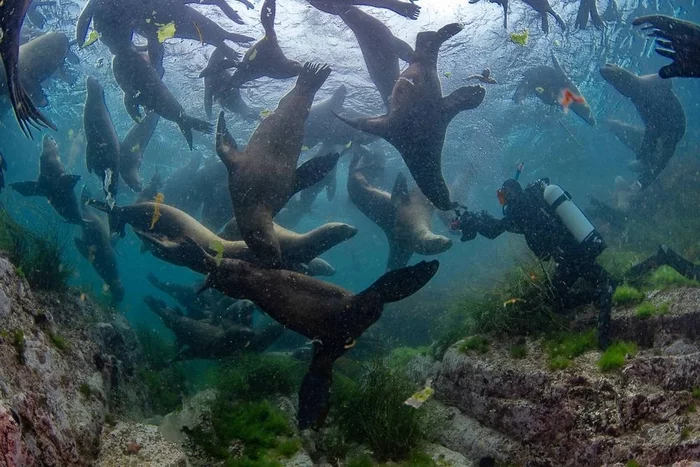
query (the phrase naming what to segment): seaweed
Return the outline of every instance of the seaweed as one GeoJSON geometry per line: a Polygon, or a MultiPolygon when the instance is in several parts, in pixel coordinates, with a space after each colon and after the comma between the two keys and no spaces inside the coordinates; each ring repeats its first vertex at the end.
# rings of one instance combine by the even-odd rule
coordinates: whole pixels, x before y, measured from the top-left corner
{"type": "Polygon", "coordinates": [[[393,368],[403,368],[407,366],[410,361],[419,356],[428,356],[430,352],[430,347],[420,347],[416,348],[408,347],[398,347],[391,350],[388,359],[388,364],[393,368]]]}
{"type": "Polygon", "coordinates": [[[598,367],[603,372],[607,372],[619,369],[624,366],[627,356],[632,356],[636,355],[638,349],[636,343],[620,341],[613,344],[602,354],[598,361],[598,367]]]}
{"type": "Polygon", "coordinates": [[[92,390],[89,384],[85,383],[81,383],[78,389],[79,391],[85,399],[89,399],[90,398],[92,394],[92,390]]]}
{"type": "Polygon", "coordinates": [[[645,299],[645,294],[634,287],[627,284],[624,284],[617,287],[613,295],[612,299],[614,304],[621,305],[630,305],[640,303],[645,299]]]}
{"type": "Polygon", "coordinates": [[[489,348],[489,343],[487,338],[483,336],[478,335],[476,336],[472,336],[464,340],[462,344],[459,347],[459,351],[463,353],[467,353],[470,351],[474,351],[479,354],[484,354],[488,352],[489,348]]]}
{"type": "Polygon", "coordinates": [[[13,338],[12,343],[15,348],[16,349],[19,361],[22,364],[26,363],[25,359],[26,341],[24,331],[20,329],[18,329],[13,332],[12,337],[13,338]]]}
{"type": "Polygon", "coordinates": [[[510,348],[509,353],[510,357],[514,359],[524,359],[527,355],[527,348],[526,344],[515,344],[510,348]]]}
{"type": "Polygon", "coordinates": [[[50,340],[56,349],[62,352],[67,351],[70,347],[70,343],[67,339],[60,335],[56,333],[51,332],[49,335],[50,340]]]}
{"type": "Polygon", "coordinates": [[[22,226],[13,219],[6,210],[0,208],[0,249],[7,252],[9,261],[14,264],[17,270],[17,274],[26,279],[32,288],[43,290],[61,291],[67,289],[67,282],[73,273],[73,267],[62,263],[62,255],[64,247],[55,235],[40,235],[22,226]]]}
{"type": "Polygon", "coordinates": [[[665,289],[679,287],[695,287],[700,286],[700,282],[685,277],[669,266],[664,265],[654,271],[648,278],[646,282],[651,288],[658,289],[665,289]]]}
{"type": "Polygon", "coordinates": [[[289,395],[298,391],[305,369],[301,362],[291,358],[279,355],[262,355],[245,355],[221,366],[217,369],[216,380],[216,387],[219,392],[226,394],[231,398],[236,398],[240,400],[259,400],[265,397],[277,395],[289,395]]]}
{"type": "Polygon", "coordinates": [[[177,349],[174,343],[165,339],[162,334],[148,327],[142,325],[135,328],[135,333],[140,345],[144,364],[153,370],[160,370],[167,367],[177,356],[177,349]]]}
{"type": "Polygon", "coordinates": [[[549,357],[549,368],[552,370],[559,370],[567,368],[571,365],[573,359],[587,352],[597,348],[597,341],[595,331],[592,330],[584,333],[560,333],[545,340],[543,343],[545,350],[549,357]]]}
{"type": "Polygon", "coordinates": [[[645,302],[638,306],[635,311],[636,316],[641,319],[647,319],[653,317],[657,313],[657,309],[653,304],[649,302],[645,302]]]}
{"type": "Polygon", "coordinates": [[[331,407],[334,418],[341,421],[340,428],[349,440],[366,445],[382,460],[399,460],[408,458],[424,441],[432,437],[434,428],[433,418],[425,406],[415,410],[403,403],[416,390],[399,370],[389,368],[380,360],[375,360],[367,365],[365,374],[357,384],[347,384],[341,390],[344,394],[335,396],[335,404],[331,407]]]}

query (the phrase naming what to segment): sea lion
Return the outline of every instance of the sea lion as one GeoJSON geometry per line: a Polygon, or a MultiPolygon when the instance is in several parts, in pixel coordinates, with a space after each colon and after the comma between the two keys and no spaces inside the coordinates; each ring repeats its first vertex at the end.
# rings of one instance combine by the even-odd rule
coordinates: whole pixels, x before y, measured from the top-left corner
{"type": "Polygon", "coordinates": [[[673,91],[672,82],[661,78],[657,75],[638,76],[616,65],[607,64],[599,70],[603,78],[614,87],[618,92],[632,101],[645,126],[644,137],[640,148],[637,154],[637,158],[643,166],[643,171],[639,178],[639,182],[644,189],[655,180],[674,154],[677,145],[685,134],[686,128],[686,118],[682,105],[673,91]]]}
{"type": "Polygon", "coordinates": [[[263,77],[269,77],[275,79],[285,79],[297,76],[302,71],[302,66],[299,62],[286,58],[279,45],[274,27],[274,23],[276,11],[276,0],[265,0],[261,10],[261,23],[265,31],[265,36],[250,48],[246,52],[239,64],[229,60],[225,60],[204,69],[200,74],[200,78],[205,77],[209,74],[219,72],[224,68],[235,66],[236,70],[231,77],[228,87],[240,87],[247,82],[263,77]]]}
{"type": "Polygon", "coordinates": [[[553,10],[548,0],[522,0],[527,4],[531,6],[534,10],[540,14],[541,18],[541,29],[545,34],[549,34],[549,27],[548,14],[552,15],[563,31],[566,31],[567,27],[566,24],[559,14],[553,10]]]}
{"type": "MultiPolygon", "coordinates": [[[[243,100],[240,89],[230,85],[231,79],[231,74],[226,70],[220,70],[208,75],[204,78],[204,101],[205,111],[208,118],[212,118],[212,108],[213,100],[216,100],[223,108],[239,115],[250,122],[259,119],[261,110],[252,108],[243,100]]],[[[217,48],[212,54],[208,62],[207,67],[211,69],[218,69],[220,63],[226,59],[223,51],[217,48]]]]}
{"type": "Polygon", "coordinates": [[[297,168],[304,135],[304,125],[315,94],[332,71],[327,65],[306,63],[298,77],[295,85],[280,101],[277,108],[258,125],[244,150],[240,151],[226,127],[223,112],[219,115],[216,138],[216,152],[229,170],[229,188],[239,229],[244,240],[261,262],[269,267],[279,267],[281,261],[280,244],[274,233],[272,219],[284,206],[294,194],[314,184],[323,178],[338,161],[339,154],[333,153],[307,162],[297,168]]]}
{"type": "MultiPolygon", "coordinates": [[[[49,103],[41,84],[62,68],[69,51],[69,43],[66,34],[50,32],[39,36],[20,46],[19,52],[18,65],[20,80],[22,86],[37,107],[46,107],[49,103]]],[[[0,70],[0,88],[4,93],[5,89],[6,77],[3,70],[0,70]]]]}
{"type": "MultiPolygon", "coordinates": [[[[334,246],[355,236],[357,232],[356,228],[345,223],[332,222],[323,225],[303,234],[296,233],[274,223],[274,232],[282,249],[289,252],[286,256],[288,262],[306,264],[312,259],[319,256],[334,246]]],[[[224,227],[220,233],[220,237],[230,241],[243,240],[238,228],[238,224],[235,219],[231,219],[224,227]]],[[[318,263],[319,268],[323,267],[318,263]]]]}
{"type": "Polygon", "coordinates": [[[357,144],[367,144],[377,139],[376,136],[361,132],[334,117],[336,113],[349,117],[358,116],[351,110],[344,110],[343,105],[348,91],[344,84],[335,89],[331,97],[315,104],[311,108],[305,124],[304,135],[304,146],[311,148],[320,143],[324,145],[327,152],[332,151],[335,144],[345,146],[357,144]]]}
{"type": "Polygon", "coordinates": [[[250,299],[264,312],[284,326],[302,335],[314,343],[314,354],[309,370],[302,383],[299,394],[298,426],[301,430],[322,425],[328,412],[334,362],[347,351],[364,332],[380,318],[385,304],[402,300],[424,287],[438,271],[439,261],[421,262],[415,265],[386,273],[363,292],[355,294],[336,285],[323,282],[308,276],[280,269],[268,269],[244,261],[227,259],[218,262],[190,239],[168,244],[160,243],[158,239],[151,238],[154,248],[158,250],[157,255],[163,260],[185,265],[198,272],[208,274],[205,286],[214,287],[233,298],[250,299]]]}
{"type": "Polygon", "coordinates": [[[81,226],[82,230],[82,238],[74,238],[75,246],[79,252],[92,266],[108,287],[111,294],[116,302],[121,302],[124,297],[124,288],[121,281],[116,257],[107,226],[101,218],[90,208],[86,204],[90,197],[87,188],[83,187],[81,194],[81,200],[82,214],[84,221],[81,226]]]}
{"type": "MultiPolygon", "coordinates": [[[[494,3],[500,5],[503,9],[504,14],[503,25],[503,26],[506,30],[508,26],[508,11],[509,1],[507,0],[489,0],[489,3],[494,3]]],[[[469,0],[470,5],[471,4],[475,4],[479,2],[481,0],[469,0]]]]}
{"type": "Polygon", "coordinates": [[[338,10],[344,8],[350,8],[354,5],[361,5],[390,10],[409,19],[416,20],[419,16],[421,7],[412,2],[404,2],[396,0],[308,0],[313,6],[323,11],[332,10],[338,10]]]}
{"type": "MultiPolygon", "coordinates": [[[[568,89],[576,95],[582,96],[577,87],[564,71],[555,55],[552,53],[552,58],[554,67],[544,66],[537,66],[526,71],[514,94],[513,99],[516,103],[520,103],[529,95],[533,95],[539,97],[546,105],[560,105],[559,100],[563,90],[568,89]]],[[[569,105],[570,109],[585,121],[591,125],[595,125],[596,121],[591,109],[587,102],[582,103],[574,102],[569,105]]]]}
{"type": "Polygon", "coordinates": [[[284,327],[276,323],[269,325],[269,329],[264,330],[258,334],[252,328],[236,325],[229,326],[225,329],[211,324],[206,321],[196,320],[183,315],[177,310],[172,310],[162,301],[150,296],[145,296],[144,301],[154,313],[161,318],[165,326],[175,334],[178,354],[175,360],[204,359],[216,359],[227,358],[244,353],[259,353],[264,351],[278,339],[285,331],[284,327]]]}
{"type": "Polygon", "coordinates": [[[576,20],[576,28],[581,29],[586,29],[589,19],[589,17],[595,28],[600,30],[604,29],[605,25],[598,11],[597,7],[596,0],[581,0],[576,20]]]}
{"type": "Polygon", "coordinates": [[[187,316],[197,320],[209,318],[216,313],[218,308],[227,308],[232,305],[236,301],[214,290],[209,290],[199,293],[202,283],[198,282],[194,284],[186,285],[176,284],[159,280],[156,276],[149,272],[147,276],[149,283],[159,290],[176,300],[187,312],[187,316]]]}
{"type": "MultiPolygon", "coordinates": [[[[219,248],[221,257],[240,259],[254,263],[258,259],[244,241],[227,241],[209,230],[196,220],[187,214],[166,204],[146,202],[138,204],[111,208],[102,202],[91,200],[89,204],[108,214],[111,233],[124,237],[126,223],[130,224],[139,238],[146,234],[173,241],[187,237],[195,241],[203,248],[215,254],[219,248]]],[[[313,235],[297,237],[293,235],[281,235],[279,241],[281,256],[280,263],[289,269],[298,269],[319,255],[356,234],[356,229],[346,224],[330,224],[326,229],[322,228],[313,235]]]]}
{"type": "MultiPolygon", "coordinates": [[[[643,126],[633,125],[613,119],[606,119],[605,122],[607,127],[614,133],[618,140],[635,153],[635,155],[639,154],[644,138],[644,134],[645,130],[643,126]]],[[[635,156],[635,160],[628,164],[628,169],[634,172],[643,172],[645,167],[635,156]]]]}
{"type": "Polygon", "coordinates": [[[356,154],[351,161],[348,178],[348,190],[349,198],[357,208],[384,231],[389,245],[389,256],[387,262],[387,271],[395,270],[405,266],[414,252],[424,255],[433,255],[441,253],[450,248],[452,244],[451,240],[443,236],[433,234],[430,230],[431,219],[435,209],[419,189],[414,189],[409,192],[405,177],[399,172],[391,194],[369,185],[357,167],[360,157],[356,154]]]}
{"type": "Polygon", "coordinates": [[[498,84],[495,78],[492,77],[490,68],[485,68],[481,74],[474,74],[470,75],[465,79],[468,81],[475,79],[485,84],[498,84]]]}
{"type": "Polygon", "coordinates": [[[14,0],[0,3],[0,25],[2,25],[2,40],[0,40],[0,57],[4,66],[9,97],[17,121],[25,136],[32,138],[31,127],[39,128],[44,127],[56,130],[55,125],[40,112],[34,104],[21,82],[21,76],[19,70],[19,64],[20,32],[26,13],[30,6],[31,0],[14,0]]]}
{"type": "Polygon", "coordinates": [[[442,27],[439,31],[422,32],[417,35],[415,53],[407,69],[402,73],[393,90],[389,114],[380,117],[351,120],[341,116],[339,118],[357,129],[383,137],[398,150],[420,188],[426,196],[438,209],[445,210],[455,209],[455,205],[450,200],[450,194],[442,175],[441,160],[446,130],[451,121],[459,112],[477,107],[484,100],[485,90],[482,86],[468,86],[459,88],[446,97],[442,97],[442,89],[437,70],[437,59],[440,46],[447,40],[461,31],[463,27],[456,23],[442,27]]]}
{"type": "Polygon", "coordinates": [[[120,159],[119,168],[121,177],[128,186],[135,192],[140,192],[142,189],[142,182],[139,172],[145,150],[148,145],[160,119],[160,115],[154,112],[150,112],[141,123],[135,123],[120,144],[120,159]]]}
{"type": "Polygon", "coordinates": [[[140,123],[142,119],[139,107],[154,111],[162,117],[177,124],[187,141],[190,151],[193,146],[193,139],[192,130],[208,134],[212,133],[212,127],[208,122],[188,116],[183,108],[161,80],[157,71],[137,52],[132,48],[128,48],[113,57],[113,71],[115,79],[124,93],[124,104],[128,114],[135,122],[140,123]]]}
{"type": "Polygon", "coordinates": [[[156,166],[154,173],[149,182],[138,195],[134,203],[135,204],[146,201],[154,201],[160,190],[162,186],[162,178],[159,170],[156,166]]]}
{"type": "MultiPolygon", "coordinates": [[[[414,52],[410,45],[393,35],[390,29],[381,21],[353,6],[347,6],[336,2],[333,9],[324,9],[324,11],[338,15],[353,32],[361,49],[366,66],[370,76],[381,96],[388,110],[392,91],[400,73],[399,59],[409,63],[414,52]]],[[[312,1],[313,6],[319,2],[312,1]]]]}
{"type": "Polygon", "coordinates": [[[96,174],[101,180],[104,192],[108,199],[115,200],[119,178],[120,144],[108,109],[106,105],[104,89],[94,77],[88,76],[87,81],[87,95],[84,110],[83,119],[86,141],[86,160],[88,172],[96,174]]]}
{"type": "Polygon", "coordinates": [[[321,258],[316,257],[307,264],[307,274],[311,276],[318,277],[318,276],[327,277],[333,276],[337,272],[335,268],[329,263],[321,258]]]}
{"type": "Polygon", "coordinates": [[[53,139],[45,135],[42,142],[43,147],[40,159],[40,173],[37,182],[30,181],[14,183],[9,186],[23,196],[45,196],[55,211],[69,223],[81,225],[83,221],[77,199],[74,192],[74,187],[81,177],[77,175],[67,174],[61,161],[57,144],[53,139]]]}
{"type": "Polygon", "coordinates": [[[672,63],[661,68],[658,73],[660,77],[664,79],[676,77],[700,77],[700,25],[663,15],[650,15],[638,17],[631,22],[635,26],[642,26],[643,31],[656,40],[656,53],[672,60],[672,63]]]}
{"type": "MultiPolygon", "coordinates": [[[[175,170],[165,181],[162,188],[162,193],[164,197],[164,202],[169,205],[177,208],[191,215],[195,215],[202,203],[202,198],[195,185],[196,176],[202,160],[202,154],[196,153],[190,158],[189,162],[175,170]]],[[[152,201],[152,198],[146,201],[152,201]]]]}
{"type": "Polygon", "coordinates": [[[3,154],[0,151],[0,194],[5,187],[5,173],[7,170],[7,162],[3,154]]]}

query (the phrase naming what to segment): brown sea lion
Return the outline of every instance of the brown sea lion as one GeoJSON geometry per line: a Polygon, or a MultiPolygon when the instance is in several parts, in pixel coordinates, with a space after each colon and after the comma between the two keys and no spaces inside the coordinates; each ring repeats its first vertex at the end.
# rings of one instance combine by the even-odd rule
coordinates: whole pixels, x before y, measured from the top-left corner
{"type": "Polygon", "coordinates": [[[83,221],[77,199],[74,192],[74,187],[81,177],[77,175],[67,174],[61,161],[57,144],[53,139],[45,135],[42,143],[43,147],[40,159],[40,173],[37,182],[30,181],[14,183],[9,186],[23,196],[42,196],[47,198],[50,204],[67,222],[80,225],[83,221]]]}
{"type": "Polygon", "coordinates": [[[84,109],[83,119],[86,141],[86,160],[88,172],[96,174],[102,182],[103,189],[108,199],[115,200],[119,178],[120,144],[108,109],[106,105],[104,89],[95,78],[90,75],[87,79],[87,96],[84,109]]]}
{"type": "Polygon", "coordinates": [[[273,267],[279,267],[281,262],[280,244],[274,233],[273,218],[284,206],[294,194],[314,184],[323,178],[338,161],[339,154],[332,154],[309,161],[297,168],[298,161],[303,142],[304,125],[315,94],[332,71],[328,66],[306,63],[294,87],[280,101],[276,110],[264,119],[257,127],[244,150],[240,151],[226,127],[223,112],[219,116],[216,139],[217,153],[229,170],[229,188],[239,229],[246,243],[263,264],[273,267]]]}
{"type": "Polygon", "coordinates": [[[120,174],[125,183],[135,192],[140,192],[142,189],[142,182],[139,172],[142,162],[144,152],[147,147],[160,119],[160,115],[154,112],[150,112],[141,123],[135,123],[120,144],[120,161],[119,166],[120,174]]]}
{"type": "Polygon", "coordinates": [[[541,18],[541,29],[545,34],[549,34],[549,27],[548,14],[551,14],[564,32],[567,28],[566,24],[559,14],[553,10],[548,0],[522,0],[527,4],[531,6],[534,10],[540,14],[541,18]]]}
{"type": "Polygon", "coordinates": [[[445,210],[455,209],[456,205],[450,199],[449,191],[442,175],[441,160],[446,131],[450,122],[459,112],[477,107],[484,100],[485,90],[482,86],[469,86],[459,88],[446,97],[442,97],[442,89],[437,70],[437,59],[440,46],[463,29],[461,25],[454,23],[442,28],[438,31],[421,32],[417,35],[415,53],[408,68],[402,73],[394,88],[391,99],[390,112],[386,115],[380,117],[352,120],[339,116],[344,121],[357,129],[383,137],[399,151],[419,187],[426,196],[438,209],[445,210]]]}
{"type": "MultiPolygon", "coordinates": [[[[556,56],[552,52],[552,59],[554,67],[546,66],[539,66],[531,68],[525,71],[523,78],[519,84],[514,94],[513,99],[518,104],[524,101],[527,96],[536,96],[542,100],[546,105],[561,105],[559,101],[563,91],[567,89],[574,93],[575,95],[582,96],[577,87],[563,69],[556,56]]],[[[582,103],[574,102],[569,105],[569,108],[581,118],[591,125],[595,125],[596,121],[592,111],[587,101],[582,103]]]]}
{"type": "Polygon", "coordinates": [[[91,265],[109,288],[111,294],[115,301],[120,302],[124,299],[124,288],[121,281],[115,252],[112,245],[108,227],[104,221],[90,208],[86,204],[90,197],[86,187],[81,191],[81,200],[82,214],[84,221],[82,225],[82,238],[74,238],[75,246],[79,252],[91,265]]]}
{"type": "MultiPolygon", "coordinates": [[[[355,7],[345,5],[339,2],[330,2],[332,8],[321,7],[322,11],[338,15],[354,33],[362,52],[366,67],[372,80],[380,94],[388,110],[389,102],[393,88],[400,75],[399,59],[409,63],[414,52],[410,45],[393,35],[390,29],[381,21],[355,7]]],[[[320,5],[324,0],[310,1],[314,6],[320,5]]]]}
{"type": "MultiPolygon", "coordinates": [[[[216,100],[224,109],[237,114],[250,121],[256,120],[260,118],[260,113],[262,109],[251,108],[243,99],[239,88],[231,86],[231,74],[226,70],[220,70],[207,75],[204,79],[204,101],[205,111],[208,118],[212,118],[212,109],[213,101],[216,100]]],[[[207,67],[213,70],[219,68],[219,64],[226,59],[223,51],[217,48],[212,54],[208,62],[207,67]]]]}
{"type": "Polygon", "coordinates": [[[228,84],[229,87],[240,87],[245,83],[263,77],[269,77],[275,79],[283,79],[295,77],[301,72],[302,66],[299,62],[288,59],[282,51],[279,45],[274,27],[274,23],[276,11],[276,0],[265,0],[261,10],[261,23],[265,31],[265,36],[249,49],[246,52],[239,64],[229,60],[225,60],[206,68],[200,73],[200,77],[205,77],[209,74],[219,72],[225,68],[234,66],[237,67],[228,84]]]}
{"type": "Polygon", "coordinates": [[[157,71],[133,48],[126,48],[114,56],[112,65],[115,79],[124,93],[124,105],[127,112],[135,122],[141,123],[142,119],[140,107],[154,111],[162,117],[177,124],[187,141],[188,147],[192,150],[193,142],[192,130],[208,134],[212,132],[212,127],[208,122],[188,116],[183,108],[161,80],[157,71]]]}
{"type": "MultiPolygon", "coordinates": [[[[256,262],[257,258],[245,242],[225,240],[209,230],[188,214],[165,204],[146,202],[138,204],[111,208],[104,203],[92,200],[89,204],[102,211],[107,212],[109,217],[110,231],[124,238],[126,223],[130,224],[137,235],[149,234],[173,241],[187,237],[195,241],[203,248],[215,254],[220,247],[222,257],[239,259],[256,262]]],[[[297,269],[319,255],[356,234],[356,229],[350,225],[335,223],[318,229],[311,235],[296,236],[292,233],[281,236],[278,242],[281,254],[280,263],[290,269],[297,269]]]]}
{"type": "Polygon", "coordinates": [[[421,262],[415,265],[386,273],[363,292],[355,294],[336,285],[286,270],[264,268],[244,261],[227,259],[218,262],[190,239],[169,243],[162,243],[156,238],[149,238],[158,257],[166,261],[186,266],[195,271],[208,274],[206,285],[217,289],[233,298],[248,299],[255,303],[259,308],[282,325],[313,341],[314,349],[313,360],[300,388],[299,396],[298,425],[301,430],[322,425],[328,412],[334,362],[347,351],[364,332],[380,318],[385,304],[402,300],[424,287],[438,271],[439,261],[421,262]]]}
{"type": "Polygon", "coordinates": [[[0,40],[0,57],[3,63],[7,80],[7,87],[10,101],[19,125],[25,135],[31,139],[31,126],[38,128],[42,126],[56,130],[56,126],[37,109],[26,90],[22,86],[19,68],[20,31],[27,11],[30,6],[31,0],[13,0],[0,2],[0,24],[2,28],[2,40],[0,40]]]}
{"type": "Polygon", "coordinates": [[[418,189],[409,190],[404,176],[399,173],[391,194],[369,185],[357,167],[360,157],[356,154],[351,161],[348,178],[348,192],[350,199],[357,208],[384,231],[389,244],[389,255],[387,263],[387,270],[394,270],[405,266],[414,252],[423,255],[434,255],[444,252],[452,246],[451,239],[432,233],[430,229],[431,221],[435,208],[418,189]]]}
{"type": "Polygon", "coordinates": [[[675,153],[676,147],[683,137],[686,130],[686,118],[683,107],[674,92],[671,80],[664,80],[656,74],[652,75],[638,76],[616,65],[607,64],[599,70],[603,78],[614,87],[618,92],[632,101],[645,126],[644,137],[636,157],[644,168],[639,178],[640,185],[645,188],[658,177],[675,153]]]}
{"type": "Polygon", "coordinates": [[[350,8],[354,5],[370,6],[377,8],[386,9],[394,12],[409,19],[416,20],[419,16],[421,7],[412,2],[404,2],[397,0],[308,0],[310,4],[323,11],[340,9],[345,8],[350,8]]]}

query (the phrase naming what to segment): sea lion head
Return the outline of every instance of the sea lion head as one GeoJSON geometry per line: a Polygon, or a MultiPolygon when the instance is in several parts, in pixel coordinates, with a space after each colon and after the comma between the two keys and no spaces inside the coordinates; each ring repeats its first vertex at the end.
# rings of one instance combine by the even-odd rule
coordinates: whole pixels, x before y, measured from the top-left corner
{"type": "Polygon", "coordinates": [[[440,47],[444,42],[460,32],[464,26],[458,23],[451,23],[441,28],[437,31],[426,31],[418,33],[416,37],[416,45],[415,49],[416,55],[423,58],[432,56],[436,58],[440,47]]]}
{"type": "Polygon", "coordinates": [[[88,94],[97,94],[98,96],[103,94],[103,88],[96,78],[91,76],[87,76],[86,82],[87,90],[88,94]]]}
{"type": "Polygon", "coordinates": [[[617,89],[622,94],[629,97],[637,81],[638,77],[618,65],[608,63],[600,69],[600,73],[603,78],[617,89]]]}
{"type": "Polygon", "coordinates": [[[436,255],[444,252],[451,248],[453,242],[449,238],[431,233],[430,233],[421,238],[420,244],[416,250],[420,255],[436,255]]]}

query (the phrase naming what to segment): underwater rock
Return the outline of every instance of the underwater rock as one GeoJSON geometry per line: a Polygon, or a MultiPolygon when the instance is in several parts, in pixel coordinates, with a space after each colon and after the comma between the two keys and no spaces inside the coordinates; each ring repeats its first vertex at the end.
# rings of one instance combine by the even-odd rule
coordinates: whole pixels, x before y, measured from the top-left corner
{"type": "Polygon", "coordinates": [[[121,415],[140,416],[144,398],[133,378],[134,355],[128,350],[129,337],[121,334],[121,344],[108,344],[95,339],[95,321],[112,322],[124,319],[112,317],[74,289],[60,292],[31,292],[27,283],[7,260],[0,257],[0,373],[0,454],[0,465],[23,466],[57,465],[70,466],[92,465],[99,452],[100,436],[106,415],[110,412],[121,415]]]}
{"type": "Polygon", "coordinates": [[[184,452],[179,446],[164,439],[156,426],[127,422],[119,422],[111,431],[106,429],[102,436],[103,449],[96,463],[96,467],[123,467],[127,466],[150,467],[185,467],[189,465],[184,452]]]}
{"type": "Polygon", "coordinates": [[[551,371],[541,342],[528,342],[528,356],[521,359],[510,358],[509,350],[513,342],[503,338],[489,338],[489,351],[483,354],[464,353],[455,345],[446,353],[434,384],[437,400],[454,406],[452,418],[440,438],[442,444],[471,458],[489,455],[502,463],[579,466],[625,464],[633,459],[641,465],[669,465],[700,457],[700,419],[695,412],[700,383],[699,321],[700,305],[700,288],[684,288],[648,294],[654,304],[668,303],[666,314],[646,319],[636,316],[634,308],[615,310],[613,314],[614,338],[636,341],[641,349],[635,357],[629,357],[619,372],[601,373],[596,363],[601,352],[592,351],[577,357],[567,370],[551,371]]]}
{"type": "MultiPolygon", "coordinates": [[[[177,443],[183,443],[187,441],[187,436],[183,430],[194,430],[197,428],[203,428],[203,424],[210,423],[211,407],[217,396],[216,390],[206,390],[198,393],[184,403],[182,409],[175,412],[170,413],[165,416],[159,426],[159,431],[163,438],[170,442],[177,443]]],[[[210,427],[206,432],[212,431],[210,427]]]]}

